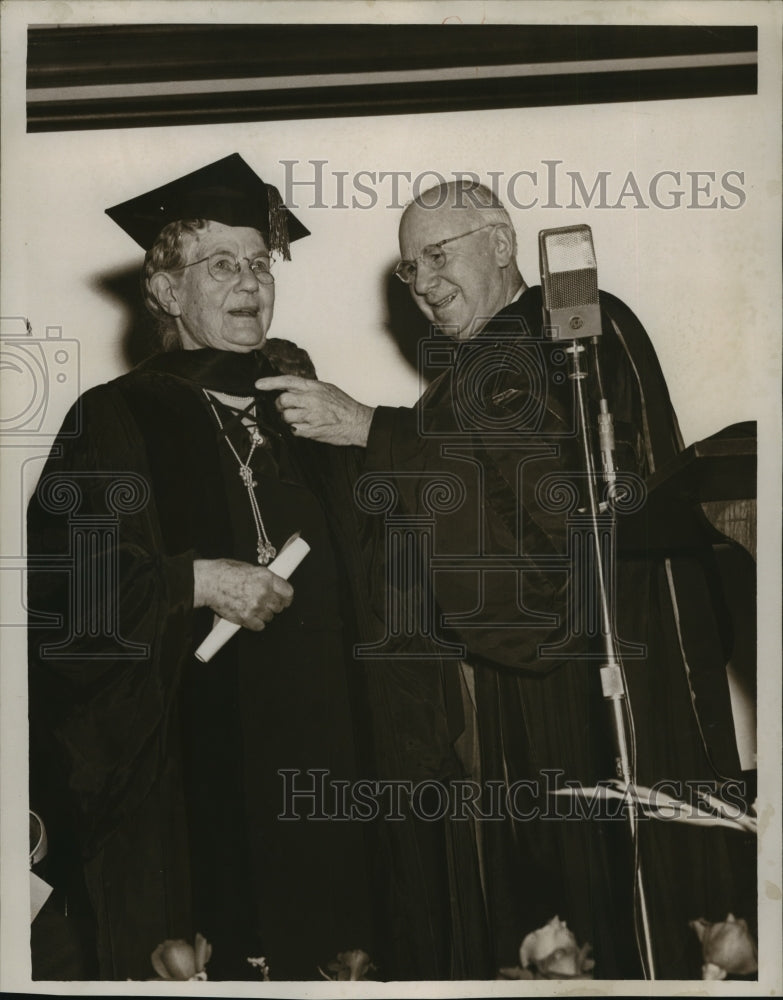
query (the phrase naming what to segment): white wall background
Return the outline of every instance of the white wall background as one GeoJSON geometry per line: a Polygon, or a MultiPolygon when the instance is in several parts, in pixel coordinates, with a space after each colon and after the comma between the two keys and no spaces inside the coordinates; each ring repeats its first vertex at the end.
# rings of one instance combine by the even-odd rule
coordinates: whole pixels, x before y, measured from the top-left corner
{"type": "Polygon", "coordinates": [[[312,237],[293,246],[293,263],[279,266],[273,335],[290,337],[309,349],[321,374],[369,403],[413,402],[418,381],[388,333],[386,283],[395,255],[399,207],[411,197],[411,184],[400,178],[397,204],[391,180],[358,178],[378,198],[374,207],[340,207],[372,200],[353,183],[358,171],[436,172],[449,178],[457,171],[473,171],[489,183],[488,171],[501,172],[498,188],[502,198],[515,171],[537,171],[537,185],[523,177],[510,192],[524,205],[539,196],[539,206],[521,210],[505,199],[518,230],[520,265],[528,283],[538,283],[537,231],[583,221],[593,226],[601,286],[625,299],[641,318],[654,341],[688,442],[703,437],[734,421],[759,417],[759,399],[767,390],[777,351],[778,302],[770,292],[779,238],[772,225],[774,199],[767,165],[776,137],[766,129],[763,105],[756,97],[408,116],[36,134],[21,137],[14,159],[3,168],[8,211],[4,216],[3,315],[27,315],[37,335],[53,323],[81,345],[81,388],[119,374],[127,365],[122,346],[128,318],[124,304],[95,286],[108,275],[141,264],[141,250],[104,214],[104,208],[237,150],[263,177],[284,189],[286,159],[298,161],[287,173],[294,181],[310,181],[321,171],[323,208],[312,185],[295,186],[293,196],[312,237]],[[579,209],[543,207],[548,189],[546,160],[559,160],[557,199],[564,206],[571,202],[571,183],[565,171],[579,171],[589,191],[599,171],[607,171],[608,205],[616,204],[630,170],[649,208],[628,195],[620,207],[579,209]],[[651,179],[664,169],[681,173],[681,183],[661,181],[662,197],[676,187],[686,192],[678,209],[657,209],[647,193],[651,179]],[[717,179],[697,200],[714,208],[694,208],[688,172],[709,170],[717,179]],[[720,196],[735,207],[741,199],[722,187],[720,178],[730,170],[744,176],[741,208],[720,207],[720,196]],[[348,171],[342,198],[335,173],[348,171]]]}

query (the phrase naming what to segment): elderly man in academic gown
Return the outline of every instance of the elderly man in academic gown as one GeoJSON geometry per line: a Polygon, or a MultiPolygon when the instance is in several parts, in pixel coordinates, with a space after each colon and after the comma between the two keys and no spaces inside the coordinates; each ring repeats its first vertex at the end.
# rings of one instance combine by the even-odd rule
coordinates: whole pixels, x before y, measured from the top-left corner
{"type": "MultiPolygon", "coordinates": [[[[282,391],[276,403],[298,436],[361,449],[359,473],[386,483],[397,504],[376,515],[378,543],[369,546],[367,598],[381,620],[406,583],[385,559],[384,542],[398,516],[434,525],[426,540],[433,569],[424,575],[436,602],[428,637],[462,646],[462,661],[444,658],[440,688],[417,687],[431,699],[407,728],[396,708],[417,692],[416,662],[399,647],[398,683],[383,683],[373,662],[375,742],[393,762],[411,745],[459,754],[463,776],[479,781],[485,796],[489,783],[520,789],[515,810],[475,822],[488,935],[484,974],[515,963],[520,940],[557,914],[595,953],[597,977],[613,978],[651,975],[635,893],[634,856],[624,818],[608,819],[551,794],[567,782],[586,788],[615,777],[612,731],[599,684],[593,585],[579,576],[577,523],[585,479],[567,353],[544,336],[541,288],[527,286],[516,265],[516,236],[506,211],[489,190],[457,183],[426,191],[404,211],[400,229],[401,260],[396,272],[439,334],[427,356],[441,367],[415,408],[365,407],[332,385],[286,377],[261,380],[259,388],[282,391]],[[437,477],[456,498],[432,512],[437,477]]],[[[725,672],[730,633],[711,548],[716,535],[695,513],[680,510],[685,549],[655,548],[647,524],[606,568],[615,597],[613,629],[622,653],[634,719],[631,741],[635,780],[642,787],[665,781],[667,794],[690,798],[688,782],[702,781],[714,792],[728,788],[740,778],[725,672]]],[[[699,977],[700,959],[689,919],[723,920],[729,910],[753,921],[755,911],[754,836],[740,831],[645,819],[638,840],[647,889],[655,972],[660,978],[699,977]]],[[[683,448],[677,422],[654,350],[641,324],[624,303],[602,291],[599,353],[604,392],[593,375],[586,388],[590,427],[596,426],[599,398],[606,393],[614,416],[615,460],[619,471],[641,483],[683,448]]],[[[454,948],[461,940],[482,941],[483,905],[466,910],[474,870],[452,865],[445,886],[452,905],[442,911],[454,948]]]]}

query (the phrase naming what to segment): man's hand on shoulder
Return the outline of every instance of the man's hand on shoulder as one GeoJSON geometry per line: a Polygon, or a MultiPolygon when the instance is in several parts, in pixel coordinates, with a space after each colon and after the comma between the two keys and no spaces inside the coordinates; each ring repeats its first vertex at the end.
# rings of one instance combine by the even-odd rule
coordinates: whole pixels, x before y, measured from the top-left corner
{"type": "Polygon", "coordinates": [[[275,405],[296,436],[339,446],[366,446],[374,412],[373,408],[360,403],[332,384],[293,376],[284,375],[264,378],[256,381],[256,387],[262,391],[280,391],[275,405]]]}

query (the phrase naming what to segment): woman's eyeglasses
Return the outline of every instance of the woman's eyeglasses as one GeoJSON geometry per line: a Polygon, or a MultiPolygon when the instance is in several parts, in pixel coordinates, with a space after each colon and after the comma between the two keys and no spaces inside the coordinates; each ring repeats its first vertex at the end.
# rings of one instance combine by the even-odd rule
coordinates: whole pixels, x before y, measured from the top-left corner
{"type": "Polygon", "coordinates": [[[274,282],[274,277],[271,271],[272,262],[270,257],[266,255],[260,255],[252,258],[244,257],[239,258],[229,252],[218,252],[180,267],[167,269],[173,271],[183,270],[206,261],[209,273],[215,280],[223,282],[236,278],[241,273],[241,261],[246,261],[252,274],[261,283],[266,284],[274,282]]]}

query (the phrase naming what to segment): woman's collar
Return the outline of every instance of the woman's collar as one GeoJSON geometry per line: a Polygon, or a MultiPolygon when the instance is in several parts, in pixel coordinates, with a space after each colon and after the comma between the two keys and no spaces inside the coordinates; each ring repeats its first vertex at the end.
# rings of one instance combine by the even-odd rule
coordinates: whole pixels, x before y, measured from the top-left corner
{"type": "Polygon", "coordinates": [[[276,374],[276,370],[261,351],[240,352],[224,351],[213,348],[202,348],[194,350],[179,349],[153,356],[138,366],[138,371],[166,373],[200,385],[204,388],[244,397],[253,396],[255,381],[262,376],[276,374]]]}

